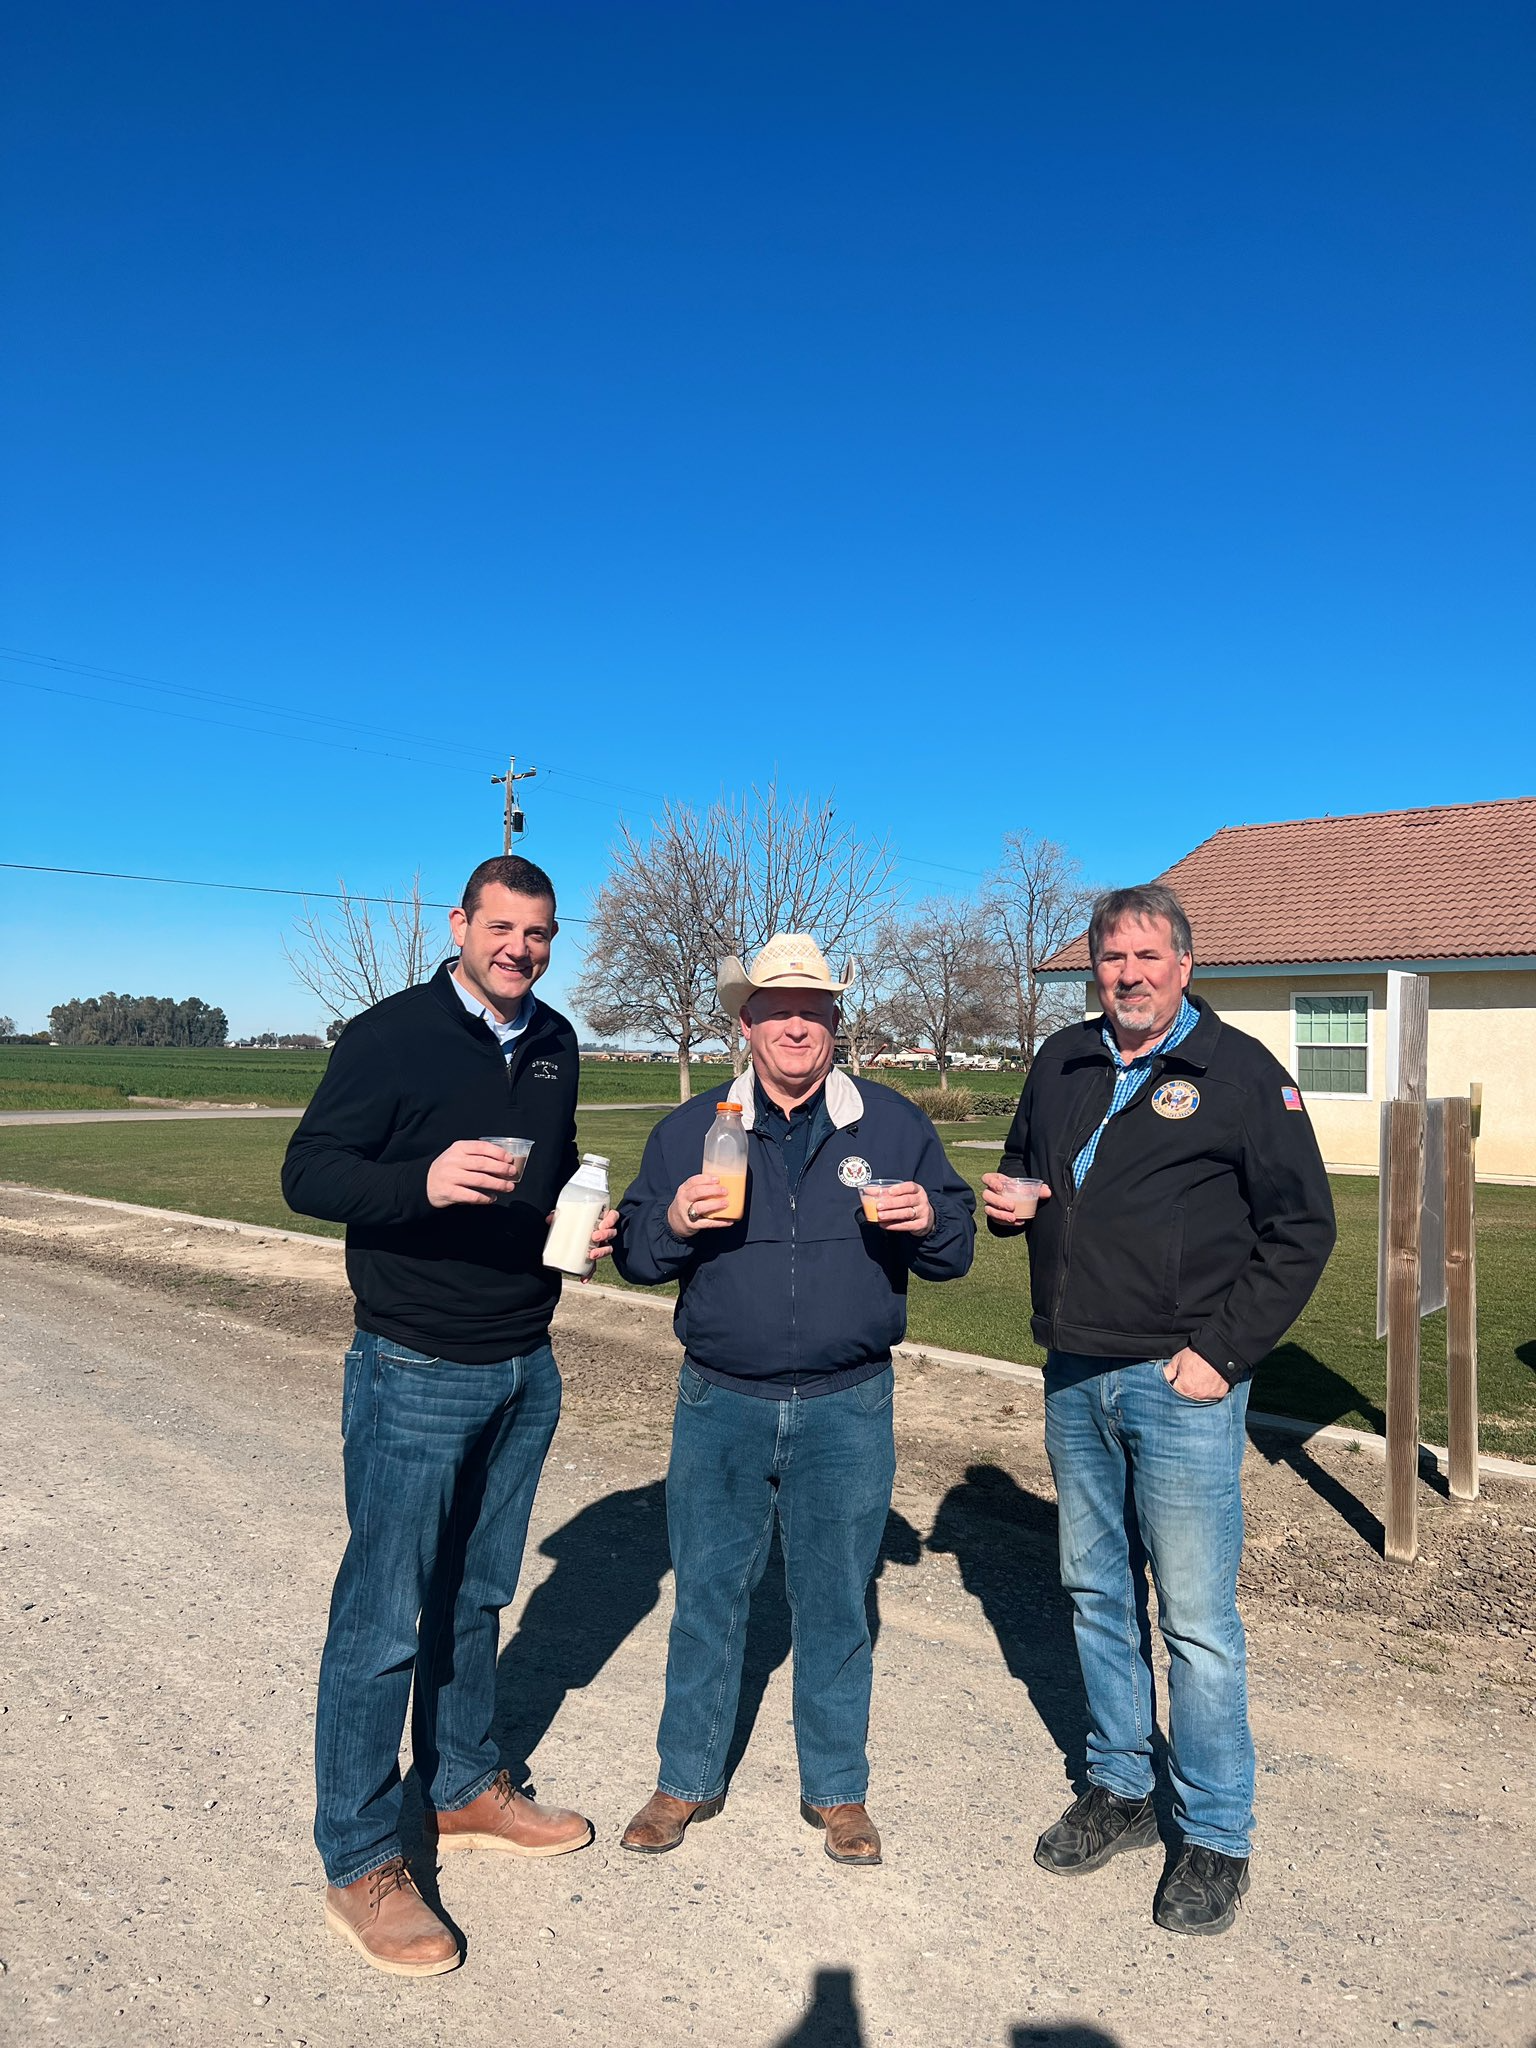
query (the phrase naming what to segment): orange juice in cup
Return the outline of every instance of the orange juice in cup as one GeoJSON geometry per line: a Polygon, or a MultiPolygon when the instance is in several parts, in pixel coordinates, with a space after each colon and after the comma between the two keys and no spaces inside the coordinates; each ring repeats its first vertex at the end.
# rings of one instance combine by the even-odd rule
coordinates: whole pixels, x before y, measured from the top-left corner
{"type": "Polygon", "coordinates": [[[902,1184],[893,1179],[872,1179],[862,1185],[859,1191],[864,1218],[869,1222],[878,1225],[880,1221],[879,1212],[879,1202],[881,1195],[902,1184]]]}

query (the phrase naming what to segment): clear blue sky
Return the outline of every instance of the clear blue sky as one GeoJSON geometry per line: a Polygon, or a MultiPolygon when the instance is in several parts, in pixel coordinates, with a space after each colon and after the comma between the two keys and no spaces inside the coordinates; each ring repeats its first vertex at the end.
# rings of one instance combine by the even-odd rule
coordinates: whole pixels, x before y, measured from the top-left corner
{"type": "MultiPolygon", "coordinates": [[[[260,705],[261,712],[0,658],[7,768],[0,859],[298,886],[398,887],[418,865],[438,898],[501,839],[493,774],[509,750],[538,765],[526,851],[552,869],[570,914],[600,878],[616,814],[780,774],[900,844],[909,889],[968,888],[1012,827],[1062,838],[1101,881],[1143,879],[1224,823],[1531,793],[1536,19],[1528,5],[1305,0],[1044,5],[757,0],[259,0],[20,0],[6,26],[3,644],[260,705]]],[[[280,955],[281,900],[4,874],[0,1008],[37,1027],[53,1001],[110,987],[222,1001],[237,1031],[317,1022],[280,955]]]]}

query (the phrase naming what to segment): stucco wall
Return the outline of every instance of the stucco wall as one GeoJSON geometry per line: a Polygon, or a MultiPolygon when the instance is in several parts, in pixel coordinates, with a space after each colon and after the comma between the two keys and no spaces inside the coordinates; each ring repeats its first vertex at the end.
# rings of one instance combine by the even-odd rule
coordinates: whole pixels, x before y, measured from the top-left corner
{"type": "MultiPolygon", "coordinates": [[[[1536,971],[1485,971],[1442,971],[1431,975],[1428,1045],[1428,1092],[1432,1095],[1465,1094],[1473,1081],[1483,1082],[1484,1094],[1478,1161],[1479,1176],[1536,1177],[1536,971]]],[[[1385,1088],[1385,974],[1227,976],[1198,970],[1192,985],[1217,1011],[1264,1043],[1289,1071],[1294,1071],[1291,994],[1349,990],[1368,992],[1371,1002],[1369,1041],[1370,1098],[1336,1099],[1309,1094],[1308,1105],[1325,1159],[1331,1165],[1377,1168],[1380,1104],[1385,1088]]],[[[1090,984],[1090,1015],[1099,1008],[1090,984]]]]}

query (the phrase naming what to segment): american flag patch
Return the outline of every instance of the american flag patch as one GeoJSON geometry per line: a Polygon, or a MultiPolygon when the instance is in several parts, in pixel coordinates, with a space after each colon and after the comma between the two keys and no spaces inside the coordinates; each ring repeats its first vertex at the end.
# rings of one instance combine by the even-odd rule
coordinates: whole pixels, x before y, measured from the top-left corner
{"type": "Polygon", "coordinates": [[[1300,1092],[1295,1086],[1287,1086],[1282,1089],[1282,1099],[1287,1110],[1294,1111],[1302,1111],[1304,1106],[1300,1092]]]}

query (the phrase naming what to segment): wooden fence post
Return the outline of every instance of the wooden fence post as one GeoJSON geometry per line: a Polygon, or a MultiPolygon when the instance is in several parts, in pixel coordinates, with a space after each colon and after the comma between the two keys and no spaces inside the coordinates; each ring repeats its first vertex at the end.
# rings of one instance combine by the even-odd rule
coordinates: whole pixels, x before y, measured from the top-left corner
{"type": "Polygon", "coordinates": [[[1387,1308],[1387,1467],[1385,1550],[1388,1560],[1410,1564],[1417,1555],[1417,1483],[1420,1401],[1420,1224],[1422,1197],[1425,1112],[1423,1100],[1398,1099],[1386,1105],[1389,1119],[1386,1280],[1387,1308]]]}
{"type": "Polygon", "coordinates": [[[1479,1420],[1476,1308],[1475,1199],[1475,1159],[1473,1137],[1473,1106],[1470,1097],[1447,1097],[1445,1104],[1445,1259],[1447,1290],[1447,1365],[1449,1484],[1453,1499],[1474,1500],[1479,1492],[1478,1452],[1479,1420]]]}

